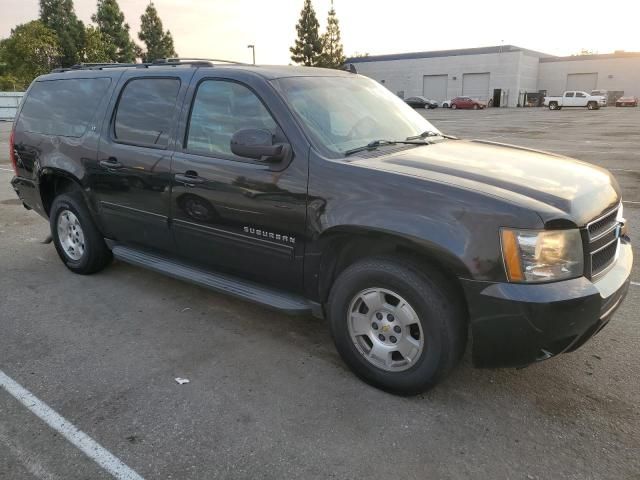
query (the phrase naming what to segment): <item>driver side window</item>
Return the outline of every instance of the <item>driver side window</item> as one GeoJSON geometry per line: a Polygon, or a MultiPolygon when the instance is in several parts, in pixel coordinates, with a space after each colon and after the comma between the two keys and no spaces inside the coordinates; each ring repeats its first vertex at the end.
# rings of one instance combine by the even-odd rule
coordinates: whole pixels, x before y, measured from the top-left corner
{"type": "Polygon", "coordinates": [[[273,135],[277,135],[277,124],[259,98],[249,89],[243,85],[234,82],[221,80],[204,80],[198,87],[192,107],[186,141],[186,149],[191,153],[198,153],[240,159],[231,152],[230,145],[231,138],[236,131],[243,129],[264,129],[270,131],[273,135]]]}

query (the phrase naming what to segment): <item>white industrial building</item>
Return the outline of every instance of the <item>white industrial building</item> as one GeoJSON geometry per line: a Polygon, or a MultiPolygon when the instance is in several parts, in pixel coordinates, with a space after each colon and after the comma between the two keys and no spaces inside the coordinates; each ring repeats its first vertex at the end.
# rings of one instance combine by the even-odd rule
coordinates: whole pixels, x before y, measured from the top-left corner
{"type": "Polygon", "coordinates": [[[516,106],[524,102],[525,93],[535,94],[541,91],[550,95],[559,95],[565,90],[584,90],[588,92],[595,89],[622,92],[626,95],[640,96],[640,52],[617,52],[612,54],[559,57],[511,45],[489,47],[357,57],[348,59],[346,63],[353,66],[357,72],[375,79],[403,98],[419,95],[441,101],[457,96],[467,96],[487,102],[491,100],[494,106],[516,106]]]}

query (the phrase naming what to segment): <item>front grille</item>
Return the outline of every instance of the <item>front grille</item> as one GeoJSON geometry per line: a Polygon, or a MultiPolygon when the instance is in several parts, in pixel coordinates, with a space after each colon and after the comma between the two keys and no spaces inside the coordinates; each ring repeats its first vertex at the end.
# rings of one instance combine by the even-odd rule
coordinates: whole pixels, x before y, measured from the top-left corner
{"type": "Polygon", "coordinates": [[[585,250],[587,259],[587,271],[592,279],[605,272],[615,261],[617,254],[619,243],[619,232],[617,216],[619,207],[594,220],[587,225],[587,246],[585,250]]]}
{"type": "Polygon", "coordinates": [[[611,263],[615,258],[618,246],[618,240],[616,239],[611,243],[607,246],[596,252],[591,254],[591,266],[592,276],[596,275],[606,269],[611,263]]]}
{"type": "Polygon", "coordinates": [[[617,221],[617,217],[618,209],[616,208],[615,210],[607,214],[603,217],[593,222],[588,225],[588,230],[590,239],[592,240],[596,238],[616,225],[617,221]]]}

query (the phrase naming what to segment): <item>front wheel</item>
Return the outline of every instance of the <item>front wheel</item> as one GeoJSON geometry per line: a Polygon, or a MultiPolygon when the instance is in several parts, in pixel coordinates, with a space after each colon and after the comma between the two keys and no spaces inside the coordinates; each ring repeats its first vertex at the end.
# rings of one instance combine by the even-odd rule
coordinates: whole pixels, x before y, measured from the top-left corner
{"type": "Polygon", "coordinates": [[[594,110],[599,108],[597,104],[594,102],[589,102],[587,106],[588,110],[594,110]]]}
{"type": "Polygon", "coordinates": [[[455,110],[456,108],[457,110],[457,105],[455,104],[451,104],[450,108],[455,110]]]}
{"type": "Polygon", "coordinates": [[[473,110],[477,110],[479,108],[477,104],[474,104],[473,106],[473,110]]]}
{"type": "Polygon", "coordinates": [[[455,289],[439,271],[401,257],[385,257],[362,260],[343,271],[332,287],[328,307],[331,330],[338,351],[347,365],[364,381],[384,390],[405,395],[416,394],[435,386],[455,366],[463,353],[466,342],[466,323],[460,299],[453,293],[455,289]]]}

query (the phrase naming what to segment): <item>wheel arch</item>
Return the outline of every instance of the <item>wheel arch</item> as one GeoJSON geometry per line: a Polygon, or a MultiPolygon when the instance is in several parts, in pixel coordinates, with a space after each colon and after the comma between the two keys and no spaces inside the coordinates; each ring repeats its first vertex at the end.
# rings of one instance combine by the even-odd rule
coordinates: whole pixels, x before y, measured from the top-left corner
{"type": "Polygon", "coordinates": [[[383,230],[353,226],[336,226],[324,232],[319,238],[320,256],[318,274],[317,293],[320,303],[326,301],[334,281],[343,270],[353,263],[365,258],[385,254],[393,254],[409,259],[416,264],[426,264],[439,270],[460,291],[461,299],[465,299],[458,277],[469,276],[469,271],[463,261],[447,248],[428,241],[397,233],[388,232],[383,230]]]}
{"type": "Polygon", "coordinates": [[[80,192],[86,204],[93,219],[100,228],[99,218],[87,190],[83,185],[80,179],[71,173],[65,170],[49,167],[45,167],[40,171],[38,179],[38,189],[43,208],[47,216],[49,216],[51,207],[56,196],[67,192],[76,191],[80,192]]]}

